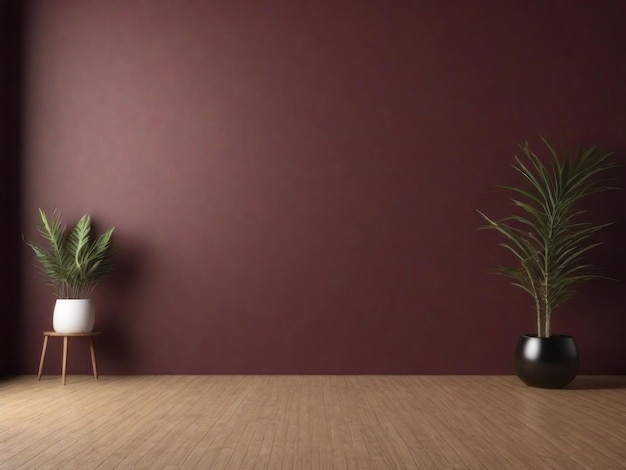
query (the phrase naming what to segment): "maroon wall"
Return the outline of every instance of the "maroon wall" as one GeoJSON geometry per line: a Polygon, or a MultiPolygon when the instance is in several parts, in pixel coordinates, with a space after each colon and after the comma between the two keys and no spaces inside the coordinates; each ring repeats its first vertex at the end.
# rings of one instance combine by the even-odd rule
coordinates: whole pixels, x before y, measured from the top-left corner
{"type": "MultiPolygon", "coordinates": [[[[37,206],[62,208],[69,222],[88,211],[102,227],[116,225],[118,273],[97,293],[98,327],[106,332],[99,344],[102,373],[512,373],[512,348],[518,334],[533,331],[535,321],[530,301],[503,279],[487,274],[492,267],[509,259],[494,234],[479,232],[478,207],[496,216],[509,209],[505,199],[488,191],[495,185],[517,181],[510,167],[518,143],[541,134],[576,145],[596,143],[626,155],[625,2],[495,2],[339,1],[335,2],[165,1],[40,0],[30,2],[27,32],[23,231],[33,236],[37,206]]],[[[554,331],[576,335],[582,353],[582,373],[626,373],[624,290],[621,282],[596,284],[555,316],[554,331]]],[[[23,327],[20,342],[21,372],[36,370],[42,329],[50,328],[53,297],[30,267],[32,258],[24,247],[23,327]]],[[[624,195],[614,193],[593,207],[619,223],[604,235],[608,243],[593,258],[614,276],[624,278],[624,195]]],[[[77,343],[70,370],[87,372],[86,349],[77,343]]],[[[58,357],[51,356],[48,371],[58,371],[58,357]]]]}
{"type": "Polygon", "coordinates": [[[20,321],[19,288],[20,271],[19,200],[20,109],[21,36],[21,7],[18,1],[0,1],[0,212],[2,219],[0,234],[0,244],[1,250],[0,262],[0,376],[16,372],[18,367],[18,358],[20,321]]]}

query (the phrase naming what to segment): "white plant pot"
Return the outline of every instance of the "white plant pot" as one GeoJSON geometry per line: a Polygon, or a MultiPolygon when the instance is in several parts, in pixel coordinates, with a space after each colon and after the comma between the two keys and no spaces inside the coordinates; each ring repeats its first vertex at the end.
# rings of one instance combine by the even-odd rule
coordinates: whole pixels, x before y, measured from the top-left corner
{"type": "Polygon", "coordinates": [[[56,302],[53,315],[53,327],[56,332],[61,333],[79,333],[90,332],[93,330],[95,319],[95,310],[91,299],[57,299],[56,302]]]}

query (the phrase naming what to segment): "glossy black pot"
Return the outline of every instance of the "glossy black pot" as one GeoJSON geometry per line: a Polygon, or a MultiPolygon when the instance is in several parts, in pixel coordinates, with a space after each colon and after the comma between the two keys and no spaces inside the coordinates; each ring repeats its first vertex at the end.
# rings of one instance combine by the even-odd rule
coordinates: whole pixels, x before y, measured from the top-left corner
{"type": "Polygon", "coordinates": [[[515,351],[515,367],[517,375],[525,384],[535,387],[555,389],[564,387],[570,383],[578,373],[579,363],[579,356],[574,337],[565,335],[553,335],[547,338],[542,338],[532,334],[526,334],[519,337],[515,351]]]}

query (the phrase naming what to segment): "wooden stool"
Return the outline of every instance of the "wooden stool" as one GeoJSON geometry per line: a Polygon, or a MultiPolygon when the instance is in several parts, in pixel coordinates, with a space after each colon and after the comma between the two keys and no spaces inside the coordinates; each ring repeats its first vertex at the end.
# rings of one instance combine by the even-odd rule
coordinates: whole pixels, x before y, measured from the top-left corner
{"type": "Polygon", "coordinates": [[[46,352],[48,340],[49,337],[63,337],[63,351],[62,374],[62,384],[65,385],[66,381],[66,369],[68,345],[70,337],[89,337],[90,342],[91,358],[94,377],[96,381],[98,380],[95,351],[94,336],[102,334],[102,332],[96,331],[81,333],[59,333],[52,331],[43,331],[44,339],[42,352],[38,374],[38,380],[42,379],[41,378],[46,352]]]}

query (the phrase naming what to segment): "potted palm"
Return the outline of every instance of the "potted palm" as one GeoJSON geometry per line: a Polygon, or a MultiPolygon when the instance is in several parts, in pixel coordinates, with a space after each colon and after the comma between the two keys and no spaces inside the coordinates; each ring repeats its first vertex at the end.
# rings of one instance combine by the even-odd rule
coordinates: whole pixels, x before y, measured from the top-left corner
{"type": "Polygon", "coordinates": [[[515,366],[518,377],[527,385],[545,388],[562,388],[572,381],[578,372],[579,356],[574,337],[552,333],[552,318],[556,309],[575,295],[581,282],[601,277],[592,273],[584,259],[587,252],[601,243],[593,240],[593,235],[610,224],[606,223],[597,224],[585,219],[586,211],[580,208],[580,202],[589,195],[614,188],[607,185],[607,171],[617,166],[611,159],[612,153],[599,150],[596,146],[580,150],[568,157],[561,157],[557,151],[546,139],[541,138],[551,157],[548,165],[531,150],[527,141],[521,148],[524,156],[523,160],[516,156],[513,168],[522,175],[525,186],[499,186],[513,193],[512,204],[519,212],[499,220],[493,220],[478,210],[487,223],[480,228],[495,230],[505,238],[502,245],[518,260],[516,265],[498,267],[496,272],[509,277],[513,285],[525,291],[533,298],[536,315],[537,333],[520,335],[515,350],[515,366]]]}
{"type": "Polygon", "coordinates": [[[91,219],[89,215],[83,215],[70,230],[61,222],[61,214],[55,209],[49,218],[44,211],[39,209],[40,223],[37,227],[45,245],[25,241],[35,253],[41,271],[47,283],[51,285],[57,296],[53,316],[53,329],[60,333],[79,333],[93,331],[95,315],[91,294],[95,288],[112,270],[111,241],[114,228],[108,230],[98,237],[92,235],[91,219]]]}

